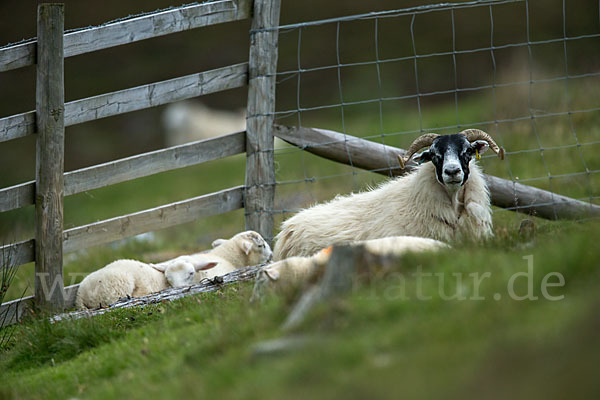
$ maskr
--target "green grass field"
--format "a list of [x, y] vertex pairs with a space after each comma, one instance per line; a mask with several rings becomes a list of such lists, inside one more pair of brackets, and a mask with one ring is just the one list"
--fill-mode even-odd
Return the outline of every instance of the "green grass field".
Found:
[[[509, 224], [497, 232], [496, 239], [480, 247], [462, 246], [438, 255], [409, 255], [398, 260], [392, 271], [315, 310], [301, 327], [288, 335], [308, 337], [310, 341], [300, 350], [259, 357], [251, 355], [255, 343], [285, 336], [279, 328], [296, 297], [268, 296], [262, 304], [248, 304], [252, 283], [230, 287], [212, 293], [141, 309], [120, 310], [96, 318], [51, 324], [42, 319], [16, 327], [14, 344], [3, 351], [0, 358], [1, 398], [126, 398], [141, 399], [170, 397], [267, 398], [460, 398], [561, 398], [567, 394], [580, 398], [596, 398], [600, 391], [594, 367], [600, 355], [598, 335], [599, 269], [600, 251], [595, 243], [600, 227], [597, 223], [546, 223], [539, 226], [535, 245], [525, 246]], [[441, 274], [444, 278], [440, 288], [440, 275], [417, 279], [417, 272]], [[476, 291], [472, 276], [487, 276]], [[533, 256], [530, 276], [528, 271], [528, 256]], [[559, 285], [558, 273], [564, 278], [564, 285]], [[543, 282], [554, 284], [543, 291]], [[529, 294], [537, 300], [524, 299]]]

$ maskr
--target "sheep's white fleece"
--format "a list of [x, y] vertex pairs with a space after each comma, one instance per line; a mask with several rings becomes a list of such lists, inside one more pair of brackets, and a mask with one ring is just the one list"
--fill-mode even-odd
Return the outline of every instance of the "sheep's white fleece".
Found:
[[228, 240], [224, 240], [220, 239], [214, 242], [215, 248], [207, 252], [198, 253], [189, 255], [181, 256], [165, 263], [171, 263], [181, 260], [186, 261], [192, 264], [196, 267], [200, 265], [213, 262], [217, 263], [216, 267], [203, 271], [197, 271], [194, 278], [194, 283], [198, 283], [204, 279], [211, 279], [217, 276], [223, 275], [245, 266], [250, 266], [264, 263], [271, 259], [272, 252], [268, 244], [258, 232], [250, 231], [246, 231], [237, 234]]
[[[322, 250], [310, 257], [303, 257], [297, 256], [278, 261], [266, 267], [260, 271], [257, 277], [257, 287], [264, 285], [268, 282], [272, 282], [272, 286], [279, 288], [284, 288], [313, 280], [322, 274], [330, 256], [330, 247]], [[437, 251], [442, 249], [451, 248], [448, 244], [440, 241], [428, 238], [408, 236], [395, 236], [363, 241], [355, 241], [350, 244], [355, 245], [364, 245], [365, 249], [373, 254], [384, 255], [394, 255], [398, 256], [410, 252], [414, 252]]]
[[76, 300], [76, 308], [81, 309], [101, 307], [105, 307], [124, 297], [138, 297], [143, 296], [166, 289], [170, 286], [164, 273], [159, 271], [151, 266], [142, 262], [134, 260], [125, 259], [115, 261], [98, 270], [91, 273], [82, 281], [78, 289]]
[[446, 241], [452, 241], [464, 236], [478, 238], [484, 238], [492, 235], [492, 223], [489, 192], [480, 169], [475, 162], [470, 161], [470, 175], [466, 183], [455, 193], [449, 193], [436, 179], [435, 166], [431, 163], [423, 164], [410, 174], [387, 182], [372, 190], [346, 196], [339, 196], [329, 202], [306, 209], [291, 217], [282, 224], [282, 230], [277, 236], [274, 251], [274, 260], [280, 260], [294, 256], [309, 256], [321, 249], [331, 245], [392, 236], [408, 235], [431, 238]]

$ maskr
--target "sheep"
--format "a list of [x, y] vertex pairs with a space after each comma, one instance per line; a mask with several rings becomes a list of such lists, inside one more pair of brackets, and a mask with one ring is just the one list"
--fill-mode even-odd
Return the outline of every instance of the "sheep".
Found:
[[[263, 288], [267, 285], [280, 289], [284, 289], [315, 280], [323, 274], [326, 265], [330, 257], [332, 245], [309, 257], [297, 256], [278, 261], [265, 267], [258, 273], [252, 299], [259, 297]], [[434, 239], [409, 236], [394, 236], [383, 238], [351, 242], [350, 245], [363, 245], [365, 250], [373, 254], [384, 256], [389, 255], [398, 256], [410, 252], [437, 251], [450, 248], [448, 244]]]
[[162, 123], [166, 134], [165, 139], [167, 146], [171, 146], [180, 145], [191, 141], [207, 139], [230, 133], [244, 131], [246, 128], [246, 113], [244, 109], [235, 111], [231, 111], [212, 109], [199, 102], [178, 102], [168, 105], [162, 117]]
[[[252, 231], [247, 231], [237, 234], [228, 240], [218, 239], [213, 242], [213, 249], [207, 252], [204, 252], [181, 256], [174, 259], [157, 265], [162, 267], [166, 267], [174, 263], [183, 261], [189, 263], [199, 270], [194, 277], [194, 283], [198, 283], [205, 279], [211, 279], [217, 276], [223, 275], [245, 266], [255, 265], [264, 263], [268, 261], [272, 258], [272, 252], [270, 247], [259, 233]], [[209, 269], [202, 267], [211, 263], [216, 263], [216, 266]]]
[[492, 236], [492, 224], [489, 192], [480, 169], [472, 157], [479, 158], [489, 147], [503, 160], [504, 152], [487, 133], [476, 129], [469, 129], [452, 135], [423, 134], [413, 142], [400, 162], [402, 169], [415, 153], [423, 147], [430, 146], [428, 150], [419, 154], [414, 158], [420, 165], [412, 172], [404, 176], [384, 183], [377, 188], [369, 191], [336, 198], [327, 203], [317, 205], [302, 211], [283, 222], [274, 250], [274, 260], [280, 260], [293, 256], [310, 256], [320, 249], [334, 244], [392, 236], [407, 235], [431, 238], [446, 241], [453, 241], [465, 237], [480, 239]]
[[209, 269], [217, 266], [216, 262], [197, 263], [196, 267], [190, 263], [181, 260], [165, 265], [159, 265], [147, 264], [136, 260], [122, 259], [113, 262], [98, 270], [93, 272], [83, 279], [78, 289], [76, 299], [76, 308], [81, 309], [87, 309], [99, 307], [105, 307], [124, 297], [138, 297], [161, 291], [169, 287], [180, 287], [192, 285], [195, 273], [203, 269]]

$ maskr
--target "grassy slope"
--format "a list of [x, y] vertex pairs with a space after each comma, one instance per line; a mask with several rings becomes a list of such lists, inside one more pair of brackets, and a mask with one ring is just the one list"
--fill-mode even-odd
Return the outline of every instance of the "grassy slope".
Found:
[[[248, 305], [251, 283], [143, 310], [120, 311], [94, 319], [50, 325], [39, 322], [17, 328], [18, 343], [0, 357], [2, 393], [8, 398], [90, 398], [125, 397], [135, 399], [162, 397], [292, 398], [345, 396], [351, 398], [404, 396], [410, 398], [453, 397], [561, 397], [564, 393], [597, 395], [600, 388], [593, 373], [600, 351], [597, 316], [600, 249], [594, 244], [600, 228], [597, 224], [545, 224], [540, 227], [536, 246], [522, 249], [508, 222], [509, 233], [498, 228], [496, 239], [485, 246], [457, 248], [445, 254], [408, 256], [399, 261], [397, 271], [317, 310], [298, 332], [318, 339], [303, 351], [255, 360], [249, 355], [252, 343], [282, 335], [278, 328], [290, 307], [290, 302], [273, 296], [260, 305]], [[470, 298], [474, 289], [467, 274], [490, 272], [492, 276], [481, 283], [480, 294], [487, 300], [443, 301], [435, 279], [423, 279], [423, 294], [433, 298], [427, 301], [417, 300], [417, 279], [411, 275], [419, 265], [426, 272], [445, 272], [446, 295], [456, 294], [452, 272], [464, 274], [462, 293]], [[523, 255], [534, 254], [533, 292], [541, 300], [511, 300], [506, 293], [510, 275], [527, 269]], [[542, 300], [540, 287], [544, 274], [557, 271], [564, 275], [566, 286], [548, 289], [552, 296], [565, 295], [563, 301]], [[516, 279], [515, 292], [521, 296], [528, 290], [525, 278]], [[400, 281], [405, 283], [405, 298], [399, 298]], [[492, 298], [495, 292], [504, 295], [498, 302]]]

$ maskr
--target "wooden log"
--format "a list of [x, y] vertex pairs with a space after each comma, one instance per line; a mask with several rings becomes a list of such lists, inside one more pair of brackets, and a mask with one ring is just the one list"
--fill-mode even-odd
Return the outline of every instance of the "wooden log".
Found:
[[[414, 162], [409, 163], [405, 169], [400, 168], [397, 158], [398, 155], [404, 155], [404, 150], [329, 130], [300, 127], [276, 126], [274, 131], [276, 136], [292, 144], [319, 156], [349, 165], [351, 160], [354, 167], [369, 170], [389, 176], [399, 176], [411, 171], [415, 166]], [[491, 203], [496, 206], [552, 220], [559, 219], [577, 219], [587, 217], [600, 217], [600, 206], [570, 198], [547, 191], [497, 177], [483, 174], [491, 193]]]
[[[245, 152], [245, 131], [189, 143], [169, 148], [141, 154], [69, 172], [64, 174], [65, 195], [70, 195], [78, 193], [179, 168], [187, 167]], [[0, 190], [0, 212], [6, 211], [34, 204], [35, 181], [31, 181]]]
[[[114, 22], [99, 26], [75, 31], [64, 35], [64, 56], [68, 57], [126, 44], [196, 28], [249, 18], [250, 12], [250, 0], [218, 0], [171, 9]], [[33, 40], [0, 49], [0, 72], [19, 68], [35, 64], [35, 59], [37, 40]]]
[[247, 114], [247, 145], [246, 182], [246, 228], [259, 232], [270, 244], [273, 236], [273, 216], [271, 212], [274, 203], [275, 183], [273, 144], [273, 126], [275, 106], [275, 91], [277, 62], [278, 30], [264, 30], [264, 29], [277, 27], [279, 23], [280, 0], [254, 0], [252, 27], [250, 35], [249, 82]]
[[36, 119], [38, 130], [36, 172], [36, 195], [35, 199], [36, 223], [35, 252], [36, 256], [35, 275], [35, 306], [46, 311], [55, 311], [62, 310], [64, 306], [62, 268], [63, 255], [62, 240], [63, 223], [64, 121], [64, 65], [63, 50], [64, 4], [39, 4], [38, 9], [37, 27], [38, 33], [36, 100]]
[[[81, 123], [174, 102], [212, 93], [240, 87], [246, 85], [248, 76], [248, 62], [234, 65], [163, 81], [82, 99], [69, 102], [65, 104], [65, 126], [70, 126]], [[11, 116], [0, 119], [0, 142], [26, 136], [35, 133], [35, 111]]]
[[64, 245], [65, 253], [93, 246], [118, 240], [142, 233], [165, 228], [196, 220], [203, 217], [211, 216], [235, 210], [243, 207], [243, 186], [236, 187], [154, 208], [102, 221], [70, 229], [64, 232]]

